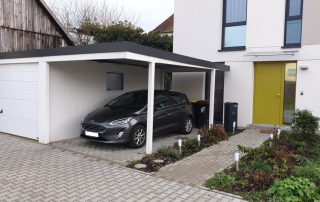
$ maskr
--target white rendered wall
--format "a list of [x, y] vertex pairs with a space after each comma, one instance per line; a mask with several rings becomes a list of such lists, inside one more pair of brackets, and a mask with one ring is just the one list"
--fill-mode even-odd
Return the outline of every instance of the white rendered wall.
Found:
[[[298, 78], [297, 82], [296, 105], [296, 109], [307, 109], [312, 111], [316, 116], [320, 117], [320, 95], [319, 91], [320, 83], [320, 60], [315, 60], [311, 61], [299, 61], [298, 63], [297, 78]], [[306, 67], [309, 69], [305, 70], [301, 70], [300, 67]], [[303, 93], [303, 95], [300, 94]]]
[[188, 96], [189, 100], [201, 100], [205, 99], [205, 73], [203, 72], [199, 72], [191, 73], [185, 72], [187, 73], [175, 72], [177, 73], [173, 73], [172, 80], [172, 90], [175, 91], [184, 93]]
[[[147, 85], [148, 75], [147, 68], [142, 68], [130, 66], [97, 63], [95, 62], [62, 62], [58, 63], [50, 63], [50, 142], [80, 137], [80, 123], [85, 115], [95, 109], [104, 105], [112, 99], [128, 91], [136, 90], [147, 89]], [[124, 91], [106, 91], [106, 72], [115, 72], [124, 73]], [[160, 74], [158, 70], [156, 73], [156, 88], [160, 89]]]
[[236, 102], [239, 104], [238, 109], [238, 126], [245, 126], [252, 123], [253, 105], [253, 99], [254, 77], [254, 64], [251, 62], [231, 62], [226, 64], [232, 66], [232, 71], [225, 73], [225, 81], [224, 102]]

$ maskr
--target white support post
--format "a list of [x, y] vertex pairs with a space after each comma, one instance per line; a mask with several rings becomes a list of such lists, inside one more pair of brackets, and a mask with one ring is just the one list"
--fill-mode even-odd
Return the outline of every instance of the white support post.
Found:
[[146, 154], [152, 154], [153, 150], [153, 129], [154, 109], [154, 99], [155, 79], [155, 62], [151, 62], [149, 63], [148, 74], [148, 103], [147, 110], [148, 108], [147, 115], [147, 128], [146, 147]]
[[211, 73], [210, 90], [210, 99], [209, 103], [210, 101], [209, 112], [209, 128], [213, 126], [214, 122], [214, 109], [215, 93], [215, 81], [216, 71], [214, 68], [212, 71], [211, 69]]
[[46, 62], [39, 62], [39, 142], [44, 144], [48, 144], [49, 142], [49, 64]]

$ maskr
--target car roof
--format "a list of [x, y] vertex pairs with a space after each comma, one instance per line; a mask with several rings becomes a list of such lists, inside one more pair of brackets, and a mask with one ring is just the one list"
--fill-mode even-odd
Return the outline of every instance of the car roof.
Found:
[[[160, 90], [155, 90], [155, 94], [157, 95], [162, 94], [171, 95], [175, 94], [180, 95], [186, 95], [183, 93], [174, 91]], [[146, 93], [149, 91], [147, 90], [139, 90], [135, 91], [127, 92], [128, 93], [136, 92], [137, 93]]]

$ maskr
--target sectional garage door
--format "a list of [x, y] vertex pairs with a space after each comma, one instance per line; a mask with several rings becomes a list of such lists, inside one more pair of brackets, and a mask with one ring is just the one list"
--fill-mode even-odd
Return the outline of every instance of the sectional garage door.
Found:
[[38, 74], [38, 64], [11, 64], [9, 65], [0, 65], [0, 132], [16, 135], [33, 139], [38, 139], [38, 82], [39, 81]]

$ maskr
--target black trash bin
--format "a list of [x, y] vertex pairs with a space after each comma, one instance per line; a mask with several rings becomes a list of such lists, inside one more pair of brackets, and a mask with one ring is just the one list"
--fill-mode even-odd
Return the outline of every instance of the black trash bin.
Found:
[[208, 127], [209, 117], [209, 102], [207, 101], [203, 100], [201, 101], [195, 102], [193, 106], [194, 112], [194, 123], [196, 128], [206, 128]]
[[238, 114], [238, 103], [227, 102], [226, 104], [225, 102], [225, 109], [224, 124], [226, 132], [233, 132], [233, 123], [235, 122], [236, 124], [235, 131], [237, 130], [237, 126], [238, 126], [237, 122]]

